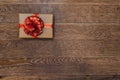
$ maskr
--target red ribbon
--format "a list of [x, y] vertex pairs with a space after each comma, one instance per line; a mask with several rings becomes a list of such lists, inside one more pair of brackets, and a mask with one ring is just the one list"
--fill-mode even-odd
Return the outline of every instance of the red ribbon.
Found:
[[43, 20], [39, 17], [39, 14], [35, 14], [26, 18], [24, 24], [19, 24], [19, 28], [23, 27], [24, 28], [24, 32], [28, 35], [35, 37], [33, 38], [38, 38], [39, 35], [43, 33], [43, 29], [44, 27], [49, 28], [53, 27], [52, 26], [52, 24], [44, 24]]

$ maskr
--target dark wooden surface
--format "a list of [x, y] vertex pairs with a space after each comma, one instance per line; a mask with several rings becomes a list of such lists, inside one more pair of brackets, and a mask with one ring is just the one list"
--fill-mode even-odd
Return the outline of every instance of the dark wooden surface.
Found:
[[[0, 80], [120, 80], [120, 0], [0, 0]], [[18, 39], [18, 13], [50, 13], [54, 14], [54, 39]]]

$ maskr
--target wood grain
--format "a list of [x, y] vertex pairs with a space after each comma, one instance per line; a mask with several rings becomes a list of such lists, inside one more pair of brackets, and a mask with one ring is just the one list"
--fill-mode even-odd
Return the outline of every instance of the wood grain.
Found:
[[[102, 76], [95, 75], [91, 76], [87, 75], [85, 76], [52, 76], [48, 78], [48, 76], [14, 76], [6, 77], [6, 76], [1, 78], [1, 80], [32, 80], [30, 79], [35, 80], [55, 80], [53, 79], [58, 80], [119, 80], [120, 77], [117, 75], [109, 76], [105, 75], [105, 76], [100, 75]], [[59, 78], [60, 77], [62, 78]], [[75, 77], [77, 78], [74, 78]]]
[[37, 4], [45, 4], [43, 3], [52, 4], [57, 4], [64, 3], [69, 4], [73, 3], [71, 4], [76, 3], [77, 3], [85, 5], [85, 4], [90, 5], [120, 5], [120, 1], [118, 0], [113, 0], [115, 1], [111, 0], [89, 0], [91, 1], [87, 0], [10, 0], [12, 1], [8, 0], [1, 0], [1, 2], [0, 3], [5, 4], [5, 3], [8, 4], [12, 3], [16, 4], [14, 3], [19, 4], [24, 4], [22, 3], [27, 4], [32, 4], [30, 3], [34, 4], [32, 3]]
[[17, 58], [24, 57], [29, 57], [27, 58], [42, 56], [40, 55], [45, 56], [49, 55], [56, 56], [68, 56], [72, 57], [76, 56], [87, 57], [95, 56], [98, 57], [103, 56], [104, 58], [104, 56], [108, 57], [115, 56], [117, 57], [120, 56], [119, 52], [120, 50], [120, 45], [119, 47], [120, 42], [119, 40], [113, 41], [96, 40], [92, 41], [88, 40], [43, 40], [45, 41], [39, 40], [33, 40], [35, 41], [31, 40], [7, 40], [9, 41], [5, 40], [7, 41], [0, 41], [1, 48], [0, 49], [0, 57], [2, 58], [19, 57]]
[[[55, 75], [62, 75], [66, 76], [73, 75], [100, 75], [98, 74], [105, 75], [115, 75], [117, 72], [118, 76], [120, 71], [119, 69], [120, 65], [119, 66], [120, 59], [116, 57], [111, 57], [95, 58], [94, 57], [88, 58], [71, 57], [40, 57], [36, 59], [32, 58], [34, 59], [18, 59], [20, 60], [13, 58], [15, 59], [10, 59], [4, 60], [0, 59], [1, 60], [0, 65], [1, 65], [0, 70], [0, 74], [6, 76], [15, 76], [13, 75], [22, 76], [23, 74], [26, 75], [44, 75], [42, 76], [49, 75], [53, 75], [55, 72]], [[6, 71], [8, 71], [9, 69], [9, 72], [6, 73]]]
[[[70, 39], [81, 40], [120, 40], [120, 24], [118, 23], [58, 23], [53, 26], [55, 26], [54, 31], [55, 35], [54, 33], [54, 39], [59, 40], [57, 39], [62, 40], [70, 40], [68, 39], [72, 40]], [[1, 23], [0, 26], [1, 27], [0, 32], [0, 36], [1, 40], [19, 40], [18, 35], [19, 35], [18, 32], [18, 23]]]
[[88, 6], [90, 5], [86, 6], [85, 6], [77, 4], [53, 4], [55, 5], [49, 4], [50, 5], [46, 4], [40, 4], [42, 5], [36, 4], [12, 4], [6, 5], [8, 4], [4, 5], [6, 4], [2, 5], [0, 5], [0, 13], [1, 11], [0, 15], [1, 19], [0, 17], [0, 22], [17, 22], [18, 24], [18, 13], [42, 13], [40, 14], [45, 13], [54, 14], [55, 18], [55, 23], [82, 23], [80, 22], [88, 23], [92, 23], [94, 22], [99, 23], [103, 23], [101, 22], [106, 23], [104, 22], [111, 23], [120, 22], [120, 6]]
[[[120, 80], [120, 45], [119, 47], [120, 41], [120, 0], [0, 0], [0, 80]], [[54, 39], [18, 39], [18, 29], [19, 19], [18, 13], [37, 13], [54, 14]]]

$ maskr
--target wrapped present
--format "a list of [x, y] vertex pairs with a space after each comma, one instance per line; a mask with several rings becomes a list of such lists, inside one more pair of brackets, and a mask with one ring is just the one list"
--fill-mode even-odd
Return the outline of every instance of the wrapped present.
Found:
[[51, 14], [19, 14], [19, 38], [53, 38], [53, 15]]

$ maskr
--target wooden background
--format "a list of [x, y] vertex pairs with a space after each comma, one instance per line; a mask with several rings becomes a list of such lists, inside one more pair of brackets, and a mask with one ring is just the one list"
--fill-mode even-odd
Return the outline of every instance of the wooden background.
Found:
[[[120, 80], [120, 23], [120, 0], [0, 0], [0, 80]], [[18, 13], [45, 13], [50, 14], [48, 13], [54, 14], [54, 39], [18, 39]]]

